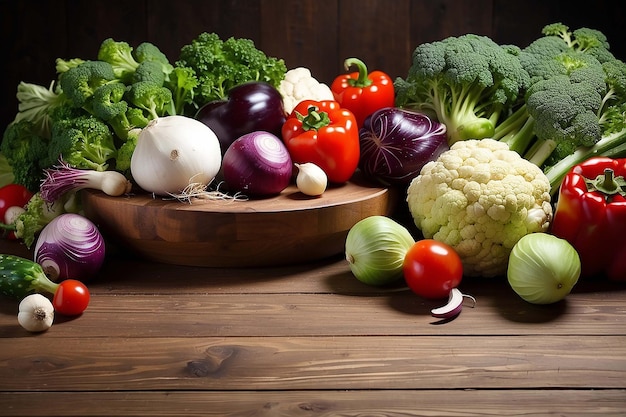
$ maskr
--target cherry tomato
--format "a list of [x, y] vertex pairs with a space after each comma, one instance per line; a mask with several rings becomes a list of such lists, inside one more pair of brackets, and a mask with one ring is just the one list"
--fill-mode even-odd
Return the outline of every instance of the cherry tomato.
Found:
[[431, 239], [424, 239], [418, 241], [410, 247], [405, 256], [403, 267], [403, 272], [406, 283], [413, 292], [422, 297], [432, 299], [447, 298], [451, 290], [460, 284], [463, 273], [462, 263], [460, 257], [452, 247], [444, 243]]
[[[19, 207], [24, 208], [32, 196], [32, 192], [22, 185], [18, 184], [8, 184], [0, 188], [0, 223], [8, 223], [8, 219], [6, 217], [7, 210], [12, 207]], [[10, 232], [6, 237], [10, 239], [15, 239], [14, 233]]]
[[86, 286], [80, 281], [72, 279], [67, 279], [60, 282], [53, 298], [53, 305], [56, 311], [64, 315], [73, 316], [81, 314], [88, 306], [90, 299], [90, 294]]

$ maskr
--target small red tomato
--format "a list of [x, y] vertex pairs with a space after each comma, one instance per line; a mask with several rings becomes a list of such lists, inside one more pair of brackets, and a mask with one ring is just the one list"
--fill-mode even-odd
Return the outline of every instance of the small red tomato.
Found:
[[80, 281], [72, 279], [67, 279], [60, 282], [58, 287], [55, 292], [53, 299], [53, 305], [56, 311], [67, 316], [73, 316], [81, 314], [88, 306], [90, 299], [90, 294], [86, 286]]
[[403, 267], [403, 272], [406, 283], [413, 292], [422, 297], [429, 299], [447, 298], [451, 290], [459, 285], [462, 279], [463, 269], [460, 257], [452, 247], [444, 243], [431, 239], [424, 239], [418, 241], [410, 247], [405, 256]]

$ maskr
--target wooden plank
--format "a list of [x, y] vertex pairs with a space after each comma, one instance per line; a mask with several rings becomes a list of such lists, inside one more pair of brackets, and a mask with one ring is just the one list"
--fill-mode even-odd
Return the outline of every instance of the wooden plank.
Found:
[[626, 390], [474, 390], [468, 391], [450, 390], [369, 390], [315, 391], [242, 391], [238, 392], [226, 391], [155, 391], [50, 393], [46, 392], [20, 393], [0, 393], [0, 416], [79, 416], [83, 417], [108, 415], [143, 416], [149, 408], [151, 417], [166, 416], [195, 416], [304, 417], [313, 415], [321, 417], [340, 416], [346, 417], [371, 416], [377, 415], [391, 417], [430, 416], [444, 417], [449, 416], [482, 417], [486, 415], [501, 416], [532, 416], [559, 415], [574, 417], [598, 416], [602, 417], [623, 416], [626, 411]]
[[389, 337], [241, 337], [233, 338], [209, 337], [162, 338], [70, 337], [46, 340], [45, 348], [31, 337], [0, 340], [0, 391], [97, 391], [152, 390], [288, 390], [311, 389], [325, 390], [382, 389], [496, 389], [504, 387], [534, 389], [622, 389], [626, 388], [626, 336], [587, 337], [542, 335], [512, 338], [506, 337], [445, 336], [393, 338]]
[[[578, 335], [583, 336], [626, 335], [626, 296], [605, 299], [602, 294], [583, 294], [571, 296], [567, 303], [551, 306], [534, 306], [513, 298], [509, 301], [482, 297], [475, 308], [466, 307], [457, 319], [447, 322], [430, 316], [430, 310], [442, 303], [423, 300], [407, 291], [385, 295], [369, 296], [346, 294], [269, 294], [249, 295], [231, 294], [223, 295], [197, 290], [195, 294], [163, 295], [149, 293], [121, 295], [94, 294], [86, 313], [75, 319], [68, 319], [58, 315], [52, 329], [40, 336], [41, 340], [62, 339], [78, 334], [88, 337], [140, 338], [145, 337], [231, 337], [254, 336], [262, 337], [315, 336], [381, 336], [462, 335], [482, 336], [499, 335]], [[17, 302], [9, 299], [0, 306], [0, 341], [23, 337], [27, 334], [16, 322]]]

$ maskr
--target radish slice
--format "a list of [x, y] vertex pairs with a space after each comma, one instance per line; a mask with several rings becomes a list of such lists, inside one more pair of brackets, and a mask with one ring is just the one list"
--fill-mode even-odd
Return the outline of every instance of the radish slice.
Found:
[[470, 298], [475, 305], [475, 300], [472, 296], [466, 295], [456, 288], [455, 288], [450, 291], [448, 302], [447, 304], [441, 307], [433, 309], [431, 311], [432, 316], [439, 318], [451, 318], [458, 315], [462, 310], [464, 298], [466, 297]]

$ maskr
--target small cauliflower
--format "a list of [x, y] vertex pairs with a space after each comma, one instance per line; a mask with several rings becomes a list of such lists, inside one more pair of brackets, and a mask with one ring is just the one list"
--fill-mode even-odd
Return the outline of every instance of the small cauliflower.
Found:
[[285, 74], [285, 78], [280, 83], [278, 89], [283, 97], [283, 102], [286, 113], [290, 114], [299, 102], [305, 100], [314, 100], [318, 101], [327, 100], [335, 100], [332, 92], [326, 84], [321, 83], [314, 78], [308, 68], [298, 67], [290, 70]]
[[456, 250], [463, 262], [464, 274], [468, 276], [494, 277], [505, 274], [511, 250], [518, 240], [529, 233], [547, 231], [553, 214], [552, 210], [549, 180], [539, 167], [522, 158], [505, 144], [492, 139], [458, 141], [435, 160], [426, 164], [416, 178], [412, 180], [407, 191], [407, 203], [414, 222], [426, 238], [431, 238], [448, 244]]

